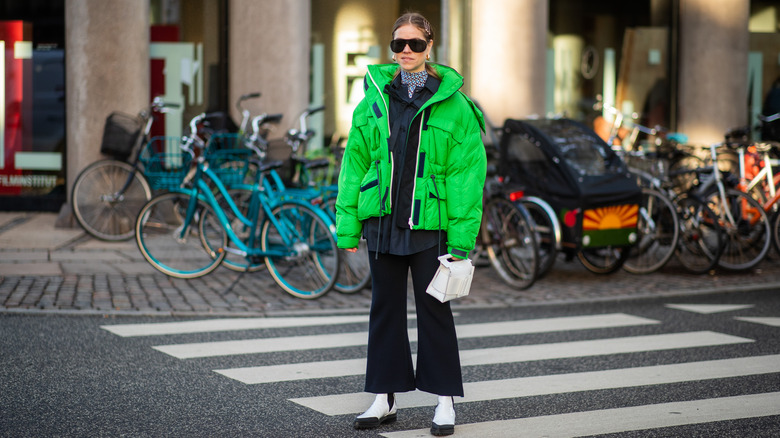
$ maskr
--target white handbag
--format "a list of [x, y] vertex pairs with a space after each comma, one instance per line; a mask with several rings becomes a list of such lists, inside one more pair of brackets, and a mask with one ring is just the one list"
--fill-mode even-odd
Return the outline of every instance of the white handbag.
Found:
[[426, 290], [427, 293], [443, 303], [453, 299], [465, 296], [469, 293], [474, 271], [474, 267], [469, 259], [453, 261], [450, 254], [439, 256], [440, 265], [433, 278]]

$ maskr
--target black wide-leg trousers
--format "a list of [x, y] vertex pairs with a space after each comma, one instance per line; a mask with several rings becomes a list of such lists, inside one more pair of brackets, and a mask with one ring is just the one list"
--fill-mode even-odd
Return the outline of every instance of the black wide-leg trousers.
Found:
[[[390, 393], [411, 391], [415, 389], [443, 396], [463, 396], [463, 387], [455, 326], [449, 302], [443, 304], [425, 292], [439, 265], [437, 246], [406, 257], [380, 253], [377, 259], [374, 252], [369, 253], [372, 278], [372, 300], [370, 312], [367, 368], [365, 390], [372, 393]], [[416, 305], [418, 342], [416, 374], [413, 364], [407, 326], [407, 282], [410, 269]]]

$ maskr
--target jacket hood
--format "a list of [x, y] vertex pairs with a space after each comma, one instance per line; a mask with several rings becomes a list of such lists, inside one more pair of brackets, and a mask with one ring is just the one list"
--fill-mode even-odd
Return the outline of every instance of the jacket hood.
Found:
[[[441, 84], [436, 95], [440, 94], [445, 98], [450, 96], [462, 87], [463, 83], [463, 77], [452, 68], [440, 64], [429, 63], [438, 74], [441, 80]], [[379, 90], [383, 90], [385, 85], [392, 81], [396, 73], [401, 68], [396, 64], [376, 64], [368, 66], [369, 79], [375, 82]], [[370, 88], [371, 84], [367, 84]]]
[[[364, 87], [367, 99], [372, 102], [386, 102], [386, 97], [383, 92], [385, 85], [390, 83], [400, 68], [397, 64], [373, 64], [367, 66], [368, 70], [365, 80], [366, 82]], [[441, 83], [438, 90], [426, 105], [446, 99], [456, 93], [464, 84], [463, 78], [457, 71], [450, 67], [439, 64], [432, 63], [428, 63], [438, 74], [441, 80]], [[484, 133], [485, 130], [484, 119], [482, 113], [464, 93], [463, 95], [469, 103], [479, 122], [480, 128]]]

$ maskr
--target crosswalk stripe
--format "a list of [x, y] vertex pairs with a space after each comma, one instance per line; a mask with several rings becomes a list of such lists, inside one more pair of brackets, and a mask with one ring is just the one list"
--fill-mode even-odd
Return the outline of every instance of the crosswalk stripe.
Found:
[[[754, 342], [749, 339], [707, 331], [697, 332], [677, 333], [543, 344], [464, 350], [460, 351], [461, 365], [466, 366], [543, 360], [663, 350]], [[346, 360], [314, 362], [217, 370], [215, 372], [247, 384], [254, 384], [309, 379], [359, 375], [365, 373], [366, 359], [351, 359]]]
[[[723, 421], [780, 415], [780, 392], [767, 393], [639, 406], [534, 417], [508, 420], [456, 425], [456, 433], [459, 438], [495, 436], [515, 436], [557, 438], [598, 435]], [[428, 429], [382, 433], [381, 436], [388, 438], [400, 438], [428, 436]]]
[[[245, 318], [228, 318], [208, 320], [187, 321], [164, 323], [132, 324], [104, 325], [100, 327], [121, 337], [149, 336], [227, 331], [310, 326], [330, 325], [368, 322], [368, 315], [349, 315], [347, 316], [293, 317]], [[407, 318], [415, 318], [412, 314]]]
[[753, 305], [733, 304], [722, 304], [724, 305], [716, 304], [666, 304], [666, 307], [669, 308], [686, 311], [703, 314], [708, 314], [740, 310], [746, 309], [754, 307]]
[[[368, 336], [366, 332], [276, 338], [239, 340], [218, 342], [194, 343], [153, 346], [154, 349], [181, 359], [285, 351], [291, 351], [366, 345]], [[621, 327], [654, 324], [660, 323], [655, 320], [618, 313], [614, 314], [550, 318], [477, 324], [465, 324], [456, 326], [458, 338], [468, 338], [525, 334], [534, 333]], [[409, 329], [409, 341], [417, 341], [416, 329]]]
[[755, 323], [775, 327], [780, 327], [780, 317], [736, 317], [735, 319], [743, 321]]
[[[555, 375], [549, 375], [467, 383], [463, 384], [467, 402], [471, 402], [608, 389], [613, 389], [736, 377], [780, 372], [780, 355], [764, 356], [696, 362]], [[374, 395], [365, 393], [352, 393], [316, 397], [294, 398], [290, 401], [328, 415], [340, 415], [360, 413], [370, 405]], [[397, 394], [398, 406], [404, 408], [427, 406], [434, 406], [437, 400], [435, 395], [418, 391]], [[775, 412], [780, 414], [780, 408], [775, 407]]]
[[350, 333], [321, 335], [242, 340], [153, 346], [154, 349], [180, 359], [185, 359], [275, 352], [333, 348], [362, 345], [367, 344], [368, 332], [354, 332]]

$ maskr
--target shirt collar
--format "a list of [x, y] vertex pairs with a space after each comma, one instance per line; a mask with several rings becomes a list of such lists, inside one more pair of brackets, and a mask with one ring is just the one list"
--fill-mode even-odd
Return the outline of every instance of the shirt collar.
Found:
[[418, 87], [422, 87], [424, 84], [428, 76], [428, 73], [425, 69], [419, 72], [411, 73], [401, 69], [400, 75], [402, 84], [406, 85], [413, 84]]

